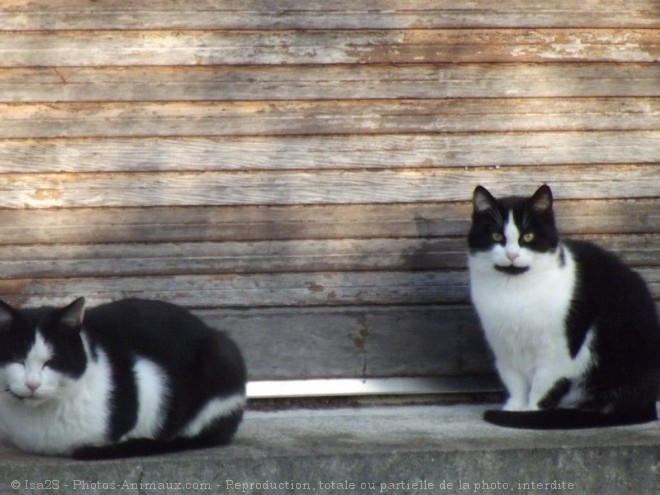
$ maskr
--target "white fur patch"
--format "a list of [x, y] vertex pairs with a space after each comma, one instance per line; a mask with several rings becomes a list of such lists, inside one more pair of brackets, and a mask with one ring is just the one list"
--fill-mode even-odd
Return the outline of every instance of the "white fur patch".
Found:
[[229, 416], [234, 413], [239, 411], [245, 407], [246, 400], [244, 394], [236, 394], [228, 397], [219, 397], [211, 400], [202, 408], [192, 421], [191, 420], [182, 431], [180, 435], [184, 437], [194, 437], [200, 434], [203, 430], [217, 419]]
[[144, 358], [139, 358], [135, 363], [133, 369], [136, 380], [138, 405], [138, 415], [135, 427], [123, 438], [153, 438], [159, 431], [165, 419], [164, 406], [166, 400], [167, 382], [166, 375], [156, 363]]
[[[564, 246], [566, 257], [563, 267], [559, 261], [559, 251], [548, 253], [529, 252], [529, 271], [516, 275], [508, 275], [493, 269], [497, 254], [492, 252], [480, 252], [469, 255], [471, 291], [472, 300], [477, 310], [487, 339], [495, 355], [497, 369], [510, 395], [504, 409], [513, 410], [532, 410], [538, 408], [538, 403], [560, 378], [576, 379], [582, 376], [592, 361], [589, 337], [574, 360], [570, 355], [566, 335], [565, 323], [576, 281], [575, 263], [569, 250]], [[572, 390], [569, 395], [573, 401], [577, 398], [578, 391]], [[520, 257], [524, 256], [523, 252], [529, 250], [522, 248]]]
[[[22, 450], [52, 455], [69, 454], [76, 448], [82, 445], [101, 444], [105, 438], [109, 412], [107, 408], [108, 399], [112, 390], [111, 371], [107, 356], [99, 349], [96, 360], [89, 359], [86, 370], [78, 379], [73, 379], [46, 367], [40, 374], [42, 395], [39, 399], [19, 399], [7, 393], [0, 395], [0, 421], [7, 437]], [[49, 358], [50, 350], [46, 342], [37, 333], [38, 337], [27, 356], [23, 382], [29, 376], [36, 376], [37, 363]], [[19, 374], [17, 366], [23, 366], [16, 363], [0, 369], [0, 379], [3, 387], [7, 387]], [[90, 356], [88, 344], [83, 334], [83, 341], [88, 357]]]

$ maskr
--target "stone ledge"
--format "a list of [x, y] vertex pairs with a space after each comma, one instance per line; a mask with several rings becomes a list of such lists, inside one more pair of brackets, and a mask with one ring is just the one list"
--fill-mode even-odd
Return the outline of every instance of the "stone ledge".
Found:
[[[233, 445], [227, 447], [156, 457], [87, 463], [58, 458], [28, 456], [5, 446], [0, 447], [0, 493], [143, 494], [241, 493], [288, 494], [311, 493], [325, 494], [374, 493], [418, 494], [517, 493], [565, 493], [611, 495], [657, 493], [660, 482], [660, 424], [564, 432], [511, 430], [491, 426], [481, 421], [481, 414], [488, 406], [463, 405], [447, 406], [418, 406], [369, 407], [313, 410], [302, 409], [271, 412], [249, 411]], [[18, 484], [18, 489], [12, 489], [12, 480]]]

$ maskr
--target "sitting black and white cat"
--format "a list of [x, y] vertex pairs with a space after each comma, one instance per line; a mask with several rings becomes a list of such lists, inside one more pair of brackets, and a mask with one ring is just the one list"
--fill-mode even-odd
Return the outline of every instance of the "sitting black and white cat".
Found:
[[560, 241], [555, 224], [551, 189], [545, 184], [531, 197], [509, 197], [497, 199], [480, 185], [475, 189], [473, 197], [473, 223], [468, 237], [471, 296], [489, 344], [495, 356], [497, 370], [509, 396], [502, 411], [486, 411], [486, 421], [503, 426], [527, 428], [577, 428], [640, 423], [657, 419], [656, 402], [660, 385], [660, 326], [654, 302], [642, 278], [610, 253], [588, 242]]
[[69, 455], [83, 460], [144, 455], [225, 444], [231, 440], [241, 420], [245, 403], [246, 370], [239, 349], [227, 336], [209, 327], [186, 310], [176, 305], [155, 301], [128, 299], [84, 310], [84, 299], [80, 298], [64, 308], [47, 307], [17, 310], [0, 300], [0, 423], [8, 439], [24, 451], [52, 455]]

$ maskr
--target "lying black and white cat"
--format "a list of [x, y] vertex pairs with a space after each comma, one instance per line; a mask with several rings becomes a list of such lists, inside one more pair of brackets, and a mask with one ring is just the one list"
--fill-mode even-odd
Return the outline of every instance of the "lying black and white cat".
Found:
[[529, 428], [576, 428], [640, 423], [657, 419], [656, 404], [660, 383], [660, 326], [654, 302], [642, 278], [610, 253], [588, 242], [560, 241], [555, 224], [551, 189], [545, 184], [532, 197], [509, 197], [497, 199], [480, 185], [475, 189], [473, 197], [473, 223], [468, 237], [471, 296], [496, 361], [496, 367], [509, 395], [503, 411], [487, 411], [485, 416], [486, 421], [503, 426]]
[[163, 302], [129, 299], [99, 306], [85, 312], [83, 297], [63, 308], [50, 307], [16, 310], [0, 300], [0, 422], [7, 437], [18, 447], [29, 452], [53, 455], [70, 455], [83, 460], [143, 455], [225, 444], [230, 441], [241, 420], [245, 402], [246, 370], [239, 349], [227, 336], [207, 326], [203, 322], [181, 307]]

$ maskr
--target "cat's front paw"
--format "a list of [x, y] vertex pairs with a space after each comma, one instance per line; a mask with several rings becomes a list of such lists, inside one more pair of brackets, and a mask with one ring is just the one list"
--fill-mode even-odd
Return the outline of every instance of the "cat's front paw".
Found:
[[503, 408], [504, 411], [521, 411], [526, 410], [526, 404], [522, 400], [514, 398], [509, 398], [504, 405]]

